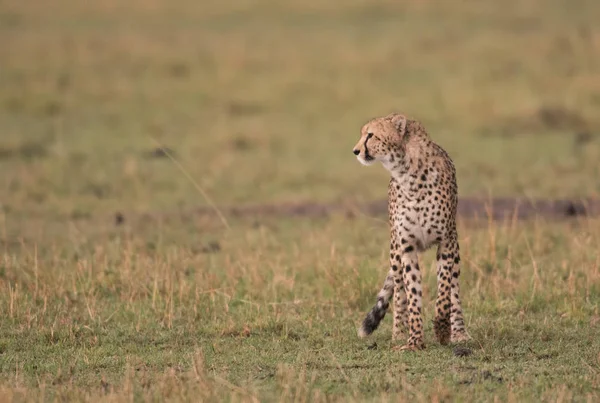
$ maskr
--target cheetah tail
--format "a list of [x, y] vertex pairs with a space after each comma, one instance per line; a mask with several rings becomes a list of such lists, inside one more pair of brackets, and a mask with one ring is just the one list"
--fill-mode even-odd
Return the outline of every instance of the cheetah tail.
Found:
[[394, 285], [393, 274], [390, 272], [387, 277], [382, 288], [378, 294], [376, 304], [366, 316], [362, 323], [362, 324], [358, 331], [358, 336], [362, 338], [366, 337], [375, 331], [385, 316], [388, 308], [390, 299], [393, 295]]

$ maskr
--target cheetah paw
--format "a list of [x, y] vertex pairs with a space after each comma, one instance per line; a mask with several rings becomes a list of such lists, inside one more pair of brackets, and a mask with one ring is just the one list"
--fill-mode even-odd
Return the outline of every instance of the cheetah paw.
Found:
[[424, 350], [426, 347], [424, 343], [419, 343], [421, 344], [408, 344], [401, 346], [396, 346], [392, 347], [393, 352], [394, 351], [417, 351]]
[[462, 332], [452, 333], [451, 338], [451, 343], [458, 343], [467, 342], [471, 340], [472, 339], [470, 335], [465, 331], [460, 331]]

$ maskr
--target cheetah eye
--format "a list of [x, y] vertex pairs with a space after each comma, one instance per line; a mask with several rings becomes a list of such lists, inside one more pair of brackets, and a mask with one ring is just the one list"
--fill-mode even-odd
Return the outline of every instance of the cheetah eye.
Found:
[[373, 137], [373, 133], [368, 133], [367, 135], [367, 139], [369, 139]]

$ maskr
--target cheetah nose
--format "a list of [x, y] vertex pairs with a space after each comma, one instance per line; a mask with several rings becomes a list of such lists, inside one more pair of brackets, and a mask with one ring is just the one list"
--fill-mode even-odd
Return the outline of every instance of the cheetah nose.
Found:
[[360, 150], [354, 149], [353, 151], [354, 155], [358, 155], [360, 152]]

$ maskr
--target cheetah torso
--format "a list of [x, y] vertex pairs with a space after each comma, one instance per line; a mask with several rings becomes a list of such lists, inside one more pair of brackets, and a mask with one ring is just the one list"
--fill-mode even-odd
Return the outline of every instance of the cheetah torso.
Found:
[[410, 245], [421, 251], [425, 250], [455, 232], [455, 221], [457, 202], [457, 189], [454, 165], [448, 155], [436, 143], [430, 142], [423, 155], [411, 157], [416, 160], [409, 161], [405, 170], [400, 169], [391, 177], [388, 189], [388, 205], [390, 225], [394, 231]]

